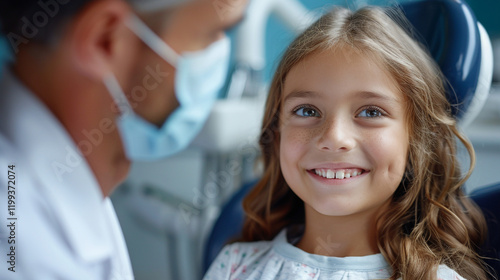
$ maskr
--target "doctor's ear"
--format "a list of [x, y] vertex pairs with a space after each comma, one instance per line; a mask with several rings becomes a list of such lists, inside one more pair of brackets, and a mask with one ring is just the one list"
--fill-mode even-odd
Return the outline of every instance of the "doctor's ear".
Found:
[[138, 40], [127, 28], [124, 22], [130, 17], [132, 10], [124, 0], [103, 0], [101, 1], [92, 1], [82, 10], [76, 15], [65, 34], [67, 44], [69, 48], [71, 61], [82, 74], [92, 79], [101, 80], [110, 72], [119, 69], [118, 65], [123, 63], [124, 60], [131, 59], [130, 55], [131, 49], [129, 48], [131, 40]]

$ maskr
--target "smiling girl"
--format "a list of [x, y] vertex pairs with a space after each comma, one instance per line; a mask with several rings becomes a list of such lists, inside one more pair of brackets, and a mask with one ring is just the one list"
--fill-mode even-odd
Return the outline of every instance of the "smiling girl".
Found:
[[480, 243], [485, 231], [484, 219], [476, 208], [462, 192], [461, 188], [471, 171], [462, 177], [456, 157], [456, 137], [467, 147], [474, 164], [474, 153], [470, 144], [458, 131], [445, 95], [442, 75], [430, 56], [381, 8], [367, 7], [354, 12], [339, 7], [325, 15], [296, 39], [287, 49], [274, 77], [267, 102], [260, 142], [264, 160], [264, 176], [243, 202], [247, 217], [243, 232], [246, 243], [235, 243], [224, 248], [204, 279], [401, 279], [487, 279], [481, 263], [474, 250]]

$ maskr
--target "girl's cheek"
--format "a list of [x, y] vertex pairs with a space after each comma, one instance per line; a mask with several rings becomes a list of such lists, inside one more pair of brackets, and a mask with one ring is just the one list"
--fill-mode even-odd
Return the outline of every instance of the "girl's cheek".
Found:
[[289, 127], [285, 127], [287, 128], [282, 129], [282, 133], [281, 142], [282, 146], [288, 146], [289, 148], [296, 147], [294, 148], [299, 148], [310, 143], [313, 139], [314, 132], [309, 129], [305, 128], [299, 128], [295, 127], [291, 128]]
[[400, 128], [396, 127], [389, 129], [380, 131], [380, 133], [365, 138], [367, 142], [365, 146], [370, 148], [370, 156], [376, 163], [376, 165], [384, 171], [383, 173], [388, 180], [398, 183], [402, 178], [406, 166], [408, 150], [408, 144], [406, 132], [403, 127]]

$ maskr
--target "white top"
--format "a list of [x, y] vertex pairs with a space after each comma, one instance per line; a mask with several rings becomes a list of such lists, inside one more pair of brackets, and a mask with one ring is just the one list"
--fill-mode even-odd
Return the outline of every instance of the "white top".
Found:
[[[378, 254], [359, 257], [349, 257], [341, 258], [310, 254], [294, 246], [287, 238], [286, 230], [282, 230], [273, 241], [264, 241], [244, 243], [237, 243], [225, 246], [211, 266], [203, 280], [232, 280], [259, 279], [272, 280], [276, 279], [289, 280], [345, 280], [386, 279], [390, 278], [392, 270], [382, 255]], [[437, 272], [439, 280], [464, 280], [456, 272], [444, 265], [440, 265]]]
[[[8, 71], [3, 71], [4, 75], [0, 83], [0, 259], [0, 279], [83, 279], [118, 279], [123, 280], [134, 279], [127, 249], [119, 223], [109, 198], [104, 198], [97, 182], [86, 161], [77, 151], [77, 147], [61, 124], [46, 107]], [[8, 209], [9, 194], [14, 195], [14, 204]], [[16, 255], [13, 262], [7, 263], [12, 258], [12, 252]]]

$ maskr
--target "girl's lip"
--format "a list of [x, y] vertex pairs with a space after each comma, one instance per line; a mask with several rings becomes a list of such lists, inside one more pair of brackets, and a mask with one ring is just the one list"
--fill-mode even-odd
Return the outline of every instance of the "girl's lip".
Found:
[[309, 171], [309, 170], [322, 169], [329, 169], [333, 170], [338, 169], [359, 169], [366, 170], [368, 169], [351, 163], [343, 162], [339, 162], [337, 163], [328, 163], [316, 165], [306, 169]]

